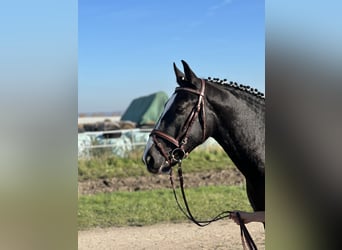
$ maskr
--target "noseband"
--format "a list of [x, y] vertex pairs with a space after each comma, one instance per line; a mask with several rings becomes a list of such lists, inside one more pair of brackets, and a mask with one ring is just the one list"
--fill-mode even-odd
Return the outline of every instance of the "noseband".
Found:
[[[198, 100], [196, 105], [192, 110], [188, 118], [183, 126], [179, 135], [175, 138], [157, 129], [152, 130], [151, 135], [156, 146], [164, 157], [168, 165], [171, 166], [173, 163], [182, 161], [188, 154], [190, 152], [186, 152], [184, 148], [188, 141], [189, 133], [192, 127], [194, 122], [198, 116], [199, 113], [202, 112], [202, 122], [201, 124], [203, 129], [202, 136], [202, 141], [204, 141], [206, 134], [205, 111], [205, 104], [204, 100], [205, 88], [205, 80], [201, 78], [201, 88], [199, 91], [194, 89], [183, 87], [176, 87], [175, 92], [183, 91], [192, 93], [198, 95]], [[164, 139], [176, 147], [174, 149], [167, 153], [164, 146], [158, 141], [158, 137]]]

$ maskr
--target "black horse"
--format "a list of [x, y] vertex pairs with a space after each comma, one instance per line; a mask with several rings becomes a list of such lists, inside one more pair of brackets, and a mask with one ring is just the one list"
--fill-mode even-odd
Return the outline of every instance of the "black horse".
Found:
[[201, 144], [209, 137], [213, 137], [223, 148], [246, 179], [247, 194], [254, 211], [265, 211], [265, 100], [263, 94], [252, 88], [232, 82], [228, 83], [216, 78], [201, 79], [196, 76], [185, 61], [181, 61], [184, 68], [184, 74], [174, 65], [177, 82], [179, 86], [166, 104], [164, 111], [151, 134], [142, 159], [151, 173], [164, 173], [169, 172], [171, 168], [184, 158], [197, 146]]

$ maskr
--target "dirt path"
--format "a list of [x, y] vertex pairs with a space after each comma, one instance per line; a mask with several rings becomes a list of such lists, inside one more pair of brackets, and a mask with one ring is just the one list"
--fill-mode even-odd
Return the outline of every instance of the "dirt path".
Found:
[[[169, 175], [150, 175], [146, 176], [142, 176], [122, 178], [102, 179], [91, 181], [78, 182], [78, 191], [80, 195], [86, 195], [106, 192], [125, 191], [152, 190], [160, 188], [169, 188], [170, 184]], [[216, 185], [243, 185], [244, 179], [241, 173], [236, 169], [236, 168], [233, 168], [220, 171], [209, 171], [189, 174], [185, 173], [184, 175], [185, 183], [186, 187], [194, 187]]]
[[[201, 228], [191, 223], [173, 224], [159, 224], [150, 226], [138, 227], [127, 227], [100, 229], [94, 229], [87, 231], [82, 231], [78, 232], [78, 249], [81, 250], [132, 250], [161, 250], [188, 249], [192, 250], [205, 249], [243, 249], [240, 236], [240, 230], [238, 226], [230, 220], [226, 220], [213, 223], [207, 227]], [[251, 223], [246, 225], [259, 250], [260, 249], [265, 249], [265, 233], [262, 223]]]

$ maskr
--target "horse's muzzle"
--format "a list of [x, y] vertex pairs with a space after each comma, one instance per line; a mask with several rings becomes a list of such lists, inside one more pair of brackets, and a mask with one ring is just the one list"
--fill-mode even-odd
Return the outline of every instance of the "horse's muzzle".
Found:
[[168, 161], [167, 161], [162, 157], [155, 157], [150, 153], [152, 152], [148, 152], [144, 154], [142, 159], [147, 168], [147, 169], [150, 173], [157, 174], [166, 174], [170, 172], [171, 168], [171, 166]]

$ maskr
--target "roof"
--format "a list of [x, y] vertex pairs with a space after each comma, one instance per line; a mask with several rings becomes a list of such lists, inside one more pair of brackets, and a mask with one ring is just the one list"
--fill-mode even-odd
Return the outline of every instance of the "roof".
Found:
[[135, 122], [138, 126], [149, 125], [154, 125], [157, 121], [163, 111], [165, 103], [167, 102], [168, 98], [167, 94], [164, 92], [157, 92], [150, 95], [137, 98], [132, 101], [127, 109], [124, 113], [121, 118], [122, 121], [130, 121]]

